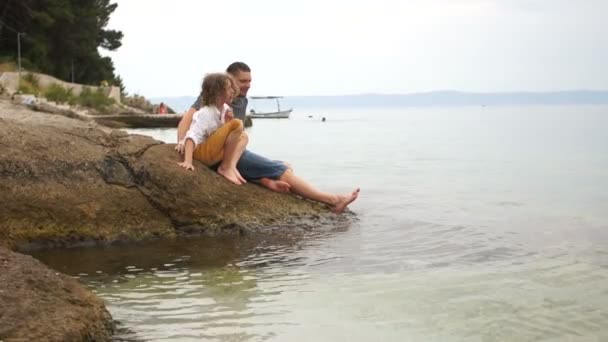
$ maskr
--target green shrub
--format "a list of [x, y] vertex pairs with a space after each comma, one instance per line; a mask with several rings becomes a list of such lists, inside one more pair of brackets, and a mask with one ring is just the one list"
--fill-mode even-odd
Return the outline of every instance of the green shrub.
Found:
[[44, 97], [49, 100], [61, 104], [72, 101], [73, 95], [71, 89], [67, 89], [57, 84], [52, 84], [44, 91]]
[[127, 96], [122, 99], [122, 102], [128, 106], [143, 110], [149, 113], [151, 113], [155, 112], [155, 106], [148, 100], [143, 96], [136, 94], [135, 94], [131, 96]]
[[83, 106], [93, 108], [102, 112], [107, 112], [110, 106], [116, 102], [113, 99], [109, 98], [102, 89], [98, 89], [94, 91], [87, 87], [85, 87], [80, 94], [78, 98], [77, 103]]
[[25, 94], [31, 94], [37, 96], [40, 94], [40, 91], [38, 79], [34, 74], [28, 73], [21, 77], [19, 84], [18, 91]]
[[26, 81], [22, 80], [21, 79], [18, 90], [20, 93], [27, 94], [37, 95], [39, 94], [39, 90], [34, 86], [30, 83]]
[[34, 74], [30, 73], [26, 73], [22, 78], [22, 80], [27, 82], [31, 84], [34, 88], [39, 89], [39, 81], [37, 77]]

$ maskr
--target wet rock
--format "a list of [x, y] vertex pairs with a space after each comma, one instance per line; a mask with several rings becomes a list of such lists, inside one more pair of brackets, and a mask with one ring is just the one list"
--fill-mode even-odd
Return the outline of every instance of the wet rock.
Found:
[[98, 298], [89, 290], [74, 279], [48, 268], [32, 257], [13, 252], [0, 246], [0, 341], [110, 341], [114, 327], [111, 316], [105, 308], [102, 300]]

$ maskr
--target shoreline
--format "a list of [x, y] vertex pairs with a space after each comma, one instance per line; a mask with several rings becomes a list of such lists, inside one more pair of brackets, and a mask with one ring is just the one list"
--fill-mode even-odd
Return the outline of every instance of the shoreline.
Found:
[[[101, 300], [79, 283], [16, 251], [34, 248], [62, 248], [139, 242], [193, 236], [232, 236], [294, 233], [292, 229], [311, 230], [337, 220], [349, 220], [348, 215], [337, 218], [324, 206], [286, 194], [275, 193], [254, 184], [235, 186], [201, 164], [195, 172], [185, 172], [177, 166], [178, 157], [172, 146], [141, 135], [132, 135], [100, 125], [91, 120], [70, 118], [71, 114], [38, 112], [0, 98], [0, 174], [3, 178], [0, 188], [0, 254], [0, 266], [5, 277], [0, 283], [0, 307], [14, 308], [0, 321], [0, 340], [22, 339], [41, 340], [39, 332], [63, 328], [55, 340], [111, 340], [111, 315], [103, 314], [105, 307], [92, 304]], [[63, 290], [69, 281], [75, 289], [68, 292]], [[50, 282], [50, 275], [62, 278], [57, 282]], [[15, 306], [23, 297], [32, 299]], [[74, 317], [78, 307], [85, 311]], [[32, 274], [34, 278], [22, 277], [23, 273]], [[57, 324], [54, 319], [60, 319], [66, 324]], [[92, 329], [101, 322], [104, 328]], [[27, 291], [17, 293], [14, 287]], [[92, 306], [98, 314], [91, 314]], [[34, 309], [36, 316], [29, 314]]]

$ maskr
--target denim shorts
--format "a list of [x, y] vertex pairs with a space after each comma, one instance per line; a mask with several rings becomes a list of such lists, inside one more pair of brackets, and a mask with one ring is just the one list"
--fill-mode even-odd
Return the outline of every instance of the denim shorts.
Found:
[[283, 162], [269, 159], [256, 154], [246, 149], [237, 163], [237, 169], [242, 176], [247, 180], [257, 180], [261, 178], [265, 178], [276, 179], [280, 178], [287, 169], [287, 167]]

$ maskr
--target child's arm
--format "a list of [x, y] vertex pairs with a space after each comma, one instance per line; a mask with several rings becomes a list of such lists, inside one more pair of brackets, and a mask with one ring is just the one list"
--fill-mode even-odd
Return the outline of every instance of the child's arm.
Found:
[[194, 170], [194, 168], [192, 164], [193, 155], [194, 143], [192, 139], [187, 139], [185, 143], [185, 145], [184, 162], [178, 164], [182, 167], [188, 170]]
[[180, 154], [184, 152], [184, 142], [185, 136], [188, 131], [190, 126], [193, 119], [193, 116], [196, 110], [193, 106], [184, 114], [178, 125], [177, 134], [177, 144], [175, 148]]
[[178, 164], [181, 166], [190, 170], [195, 170], [192, 164], [194, 147], [204, 142], [205, 137], [210, 135], [209, 115], [206, 115], [203, 108], [199, 113], [195, 115], [185, 136], [184, 141], [185, 141], [184, 146], [185, 150], [184, 157], [184, 162]]
[[224, 115], [224, 123], [226, 123], [234, 119], [233, 111], [230, 107], [229, 109], [227, 109]]
[[184, 146], [186, 133], [187, 133], [193, 120], [194, 113], [202, 108], [202, 94], [200, 94], [196, 100], [192, 105], [187, 112], [185, 112], [180, 121], [178, 125], [177, 134], [177, 144], [175, 150], [180, 153], [184, 153]]

